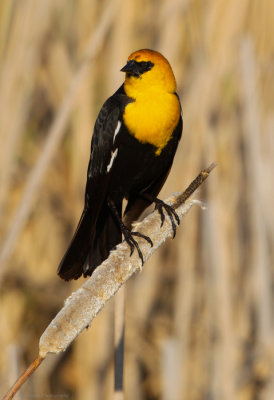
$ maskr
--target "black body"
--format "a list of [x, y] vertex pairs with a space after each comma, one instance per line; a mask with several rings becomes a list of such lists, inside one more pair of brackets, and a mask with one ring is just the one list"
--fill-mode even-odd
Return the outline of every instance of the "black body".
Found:
[[[132, 212], [136, 220], [144, 209], [150, 205], [152, 201], [142, 199], [138, 194], [145, 194], [152, 199], [156, 198], [164, 183], [169, 173], [182, 131], [182, 119], [181, 116], [171, 138], [159, 156], [155, 154], [156, 149], [153, 145], [141, 143], [130, 134], [124, 124], [122, 116], [125, 106], [134, 100], [125, 95], [123, 84], [117, 92], [106, 101], [99, 114], [95, 124], [91, 145], [91, 154], [88, 169], [84, 209], [74, 237], [58, 268], [58, 273], [64, 280], [76, 279], [83, 275], [91, 275], [95, 268], [108, 257], [109, 251], [122, 241], [122, 233], [118, 222], [108, 205], [108, 199], [112, 199], [121, 218], [122, 216], [122, 202], [125, 197], [128, 201], [125, 213]], [[117, 128], [117, 124], [121, 125], [119, 131], [114, 135]], [[112, 157], [114, 162], [109, 165]], [[116, 150], [115, 157], [112, 155]]]

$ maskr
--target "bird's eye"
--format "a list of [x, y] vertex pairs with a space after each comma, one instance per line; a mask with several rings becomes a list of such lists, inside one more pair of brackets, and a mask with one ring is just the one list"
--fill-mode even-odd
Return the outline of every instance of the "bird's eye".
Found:
[[137, 62], [139, 71], [141, 74], [150, 70], [151, 70], [154, 65], [152, 62], [148, 61], [140, 61], [142, 62]]

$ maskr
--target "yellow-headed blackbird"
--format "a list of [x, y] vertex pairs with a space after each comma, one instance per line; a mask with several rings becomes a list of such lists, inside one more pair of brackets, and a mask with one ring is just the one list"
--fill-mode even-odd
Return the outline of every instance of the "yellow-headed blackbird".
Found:
[[90, 275], [99, 264], [108, 257], [109, 253], [122, 239], [122, 233], [132, 252], [136, 248], [142, 261], [143, 257], [137, 242], [134, 237], [139, 236], [144, 238], [152, 245], [150, 238], [131, 230], [122, 223], [122, 200], [127, 199], [125, 214], [131, 213], [136, 220], [146, 208], [154, 201], [164, 223], [163, 209], [167, 212], [172, 224], [174, 235], [176, 231], [175, 221], [179, 223], [178, 217], [174, 210], [157, 197], [169, 173], [182, 131], [182, 116], [180, 103], [176, 90], [176, 81], [170, 65], [164, 56], [155, 51], [144, 49], [135, 52], [129, 56], [127, 64], [120, 70], [126, 73], [124, 84], [104, 103], [95, 124], [91, 145], [91, 152], [87, 175], [84, 210], [73, 238], [58, 268], [58, 274], [65, 280], [76, 279], [83, 275]]

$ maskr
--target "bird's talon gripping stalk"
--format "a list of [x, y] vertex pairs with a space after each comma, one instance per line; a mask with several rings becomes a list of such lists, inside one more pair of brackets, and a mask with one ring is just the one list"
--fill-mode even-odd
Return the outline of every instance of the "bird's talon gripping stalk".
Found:
[[131, 234], [132, 235], [143, 238], [145, 240], [152, 246], [150, 247], [153, 247], [153, 243], [151, 239], [147, 236], [142, 234], [139, 232], [130, 232]]
[[175, 237], [176, 233], [176, 228], [175, 220], [177, 223], [177, 227], [180, 223], [180, 220], [178, 215], [174, 209], [170, 206], [159, 199], [156, 199], [154, 200], [155, 204], [155, 210], [158, 210], [159, 213], [161, 218], [161, 228], [164, 222], [165, 218], [165, 216], [163, 210], [164, 209], [167, 213], [171, 223], [173, 232], [173, 238]]
[[121, 230], [124, 236], [125, 241], [126, 241], [130, 248], [130, 256], [132, 256], [135, 247], [137, 251], [140, 259], [141, 259], [142, 265], [144, 264], [143, 255], [141, 251], [138, 242], [132, 237], [134, 236], [143, 238], [145, 240], [153, 247], [153, 243], [151, 239], [149, 237], [138, 232], [131, 232], [129, 228], [128, 228], [122, 223], [119, 225], [121, 226]]
[[122, 221], [120, 217], [114, 202], [110, 199], [108, 199], [108, 206], [109, 206], [114, 217], [119, 224], [121, 231], [124, 236], [125, 241], [126, 241], [130, 248], [130, 256], [132, 256], [135, 247], [137, 251], [142, 263], [143, 266], [144, 263], [143, 256], [138, 243], [133, 237], [134, 236], [142, 238], [145, 240], [153, 247], [153, 243], [151, 239], [147, 236], [139, 232], [132, 232]]

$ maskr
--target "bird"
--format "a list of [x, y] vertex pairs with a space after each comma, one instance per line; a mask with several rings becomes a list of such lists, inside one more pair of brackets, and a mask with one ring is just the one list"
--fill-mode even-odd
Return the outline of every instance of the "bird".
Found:
[[[123, 216], [137, 220], [148, 206], [154, 203], [161, 216], [161, 226], [164, 221], [166, 212], [170, 220], [174, 237], [180, 221], [175, 210], [157, 197], [169, 174], [183, 129], [182, 107], [177, 93], [175, 76], [167, 59], [159, 52], [149, 49], [142, 49], [132, 53], [128, 58], [126, 65], [120, 70], [125, 73], [125, 81], [114, 94], [105, 101], [96, 120], [91, 142], [91, 150], [87, 173], [87, 178], [83, 211], [74, 235], [58, 267], [58, 275], [65, 280], [77, 279], [82, 276], [87, 277], [107, 258], [109, 254], [122, 240], [123, 235], [129, 246], [131, 255], [136, 248], [143, 264], [143, 256], [138, 244], [137, 237], [141, 237], [153, 246], [152, 241], [148, 236], [135, 232], [123, 223]], [[122, 216], [122, 202], [127, 201], [124, 213]]]

